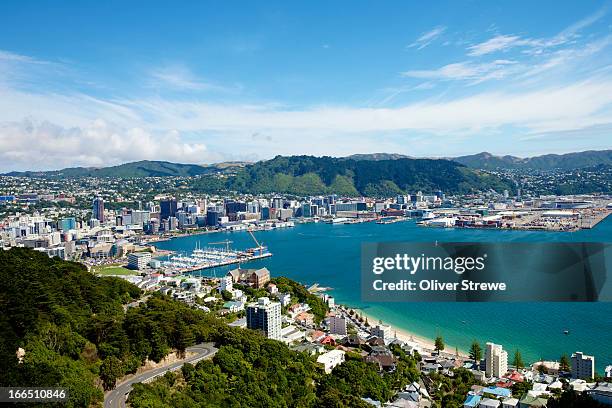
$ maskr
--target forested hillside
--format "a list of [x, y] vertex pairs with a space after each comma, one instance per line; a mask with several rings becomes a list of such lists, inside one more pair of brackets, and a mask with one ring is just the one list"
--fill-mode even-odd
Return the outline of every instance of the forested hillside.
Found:
[[[0, 252], [0, 307], [2, 311], [0, 315], [0, 386], [45, 386], [64, 387], [69, 390], [70, 401], [62, 406], [73, 407], [101, 406], [104, 389], [113, 388], [117, 379], [136, 370], [148, 359], [158, 361], [174, 349], [180, 351], [196, 343], [212, 341], [219, 349], [213, 359], [199, 362], [196, 366], [187, 365], [177, 374], [169, 374], [154, 383], [137, 385], [129, 396], [133, 407], [322, 407], [367, 407], [361, 398], [388, 400], [396, 390], [419, 378], [415, 359], [394, 348], [399, 360], [396, 372], [380, 375], [375, 365], [363, 361], [360, 355], [348, 355], [346, 363], [335, 368], [331, 374], [325, 374], [312, 355], [292, 351], [283, 343], [265, 338], [259, 333], [250, 330], [230, 327], [222, 320], [162, 295], [152, 295], [146, 303], [136, 307], [124, 308], [125, 304], [139, 297], [141, 293], [137, 287], [120, 279], [96, 277], [79, 264], [50, 258], [38, 252], [23, 247]], [[277, 283], [300, 298], [303, 288], [296, 283], [281, 277]], [[21, 347], [25, 352], [22, 363], [18, 360], [16, 352]]]
[[227, 179], [227, 188], [234, 191], [256, 193], [268, 193], [275, 192], [302, 195], [311, 195], [333, 193], [349, 196], [379, 196], [389, 197], [400, 193], [421, 191], [430, 193], [439, 190], [451, 193], [493, 190], [501, 191], [505, 189], [512, 190], [513, 186], [509, 181], [477, 170], [469, 169], [455, 162], [444, 160], [414, 159], [376, 160], [363, 160], [341, 159], [329, 157], [295, 156], [288, 157], [278, 156], [272, 160], [259, 162], [240, 170], [235, 176]]

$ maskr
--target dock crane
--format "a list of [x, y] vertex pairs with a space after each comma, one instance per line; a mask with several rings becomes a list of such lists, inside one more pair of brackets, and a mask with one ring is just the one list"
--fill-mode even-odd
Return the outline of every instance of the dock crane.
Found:
[[259, 242], [256, 238], [253, 233], [252, 228], [248, 228], [247, 231], [250, 235], [253, 240], [257, 246], [256, 245], [256, 249], [260, 251], [260, 253], [262, 252], [264, 247], [262, 243]]

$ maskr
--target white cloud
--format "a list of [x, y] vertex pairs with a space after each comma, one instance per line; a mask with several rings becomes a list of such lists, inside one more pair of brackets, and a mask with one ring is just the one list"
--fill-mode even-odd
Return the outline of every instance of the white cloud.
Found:
[[437, 69], [429, 70], [411, 70], [401, 73], [402, 76], [407, 77], [423, 79], [452, 80], [480, 80], [496, 78], [498, 79], [506, 76], [508, 68], [516, 63], [516, 61], [506, 60], [501, 59], [486, 63], [461, 62], [449, 64]]
[[438, 26], [422, 34], [421, 36], [408, 46], [408, 48], [415, 48], [415, 47], [419, 50], [423, 49], [429, 45], [443, 34], [446, 30], [446, 26]]
[[55, 169], [72, 166], [100, 166], [144, 159], [161, 160], [195, 163], [208, 162], [218, 157], [208, 151], [204, 143], [186, 143], [181, 140], [180, 134], [176, 131], [170, 131], [157, 135], [147, 130], [137, 127], [127, 129], [109, 123], [103, 120], [96, 120], [83, 127], [64, 127], [45, 121], [38, 121], [31, 119], [25, 119], [19, 122], [5, 122], [0, 125], [0, 161], [12, 169]]
[[195, 74], [188, 68], [180, 64], [173, 64], [151, 70], [148, 85], [154, 88], [160, 88], [179, 91], [207, 91], [224, 92], [237, 91], [236, 87], [231, 88], [222, 86], [206, 81]]
[[491, 53], [493, 52], [502, 51], [518, 45], [521, 41], [519, 36], [502, 35], [498, 35], [484, 42], [468, 47], [470, 57], [471, 56], [479, 56]]
[[472, 45], [468, 47], [468, 55], [473, 56], [481, 56], [493, 53], [506, 51], [516, 47], [527, 47], [526, 52], [533, 55], [537, 55], [542, 53], [547, 49], [565, 44], [574, 40], [579, 36], [579, 32], [595, 23], [607, 14], [607, 7], [602, 7], [598, 11], [587, 17], [578, 21], [551, 38], [526, 38], [516, 35], [497, 35], [483, 42]]

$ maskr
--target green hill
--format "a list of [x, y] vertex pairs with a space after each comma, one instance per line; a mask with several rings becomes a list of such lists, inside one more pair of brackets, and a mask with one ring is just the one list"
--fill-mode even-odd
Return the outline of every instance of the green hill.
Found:
[[351, 196], [390, 196], [404, 192], [433, 192], [439, 190], [451, 193], [493, 189], [500, 191], [504, 189], [513, 190], [510, 182], [477, 170], [470, 169], [460, 164], [446, 160], [412, 159], [403, 158], [388, 160], [355, 160], [343, 158], [302, 156], [294, 156], [288, 157], [278, 156], [271, 160], [259, 162], [246, 167], [227, 180], [227, 190], [255, 193], [286, 193], [300, 195], [311, 195], [333, 193]]

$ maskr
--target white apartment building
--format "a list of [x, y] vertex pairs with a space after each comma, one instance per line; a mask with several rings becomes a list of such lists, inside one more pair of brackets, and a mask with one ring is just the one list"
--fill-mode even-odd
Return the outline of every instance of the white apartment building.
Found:
[[280, 340], [282, 336], [281, 329], [281, 304], [277, 302], [271, 302], [268, 297], [260, 297], [257, 303], [250, 303], [247, 308], [247, 327], [251, 329], [263, 331], [266, 336], [271, 339]]
[[371, 334], [378, 337], [384, 339], [382, 340], [387, 340], [391, 338], [392, 336], [392, 331], [390, 325], [379, 324], [371, 330]]
[[138, 270], [145, 269], [148, 265], [152, 258], [151, 253], [149, 252], [140, 252], [136, 253], [130, 253], [128, 256], [128, 268]]
[[318, 363], [323, 364], [325, 373], [330, 374], [333, 368], [341, 364], [345, 361], [345, 351], [336, 349], [322, 354], [318, 356], [317, 361]]
[[223, 276], [220, 280], [219, 291], [228, 290], [226, 291], [232, 292], [233, 288], [233, 283], [232, 276], [230, 275], [225, 275], [227, 276]]
[[508, 355], [501, 345], [499, 345], [489, 342], [486, 343], [485, 358], [485, 373], [487, 377], [495, 377], [499, 378], [506, 374], [508, 365]]
[[594, 378], [595, 371], [595, 367], [594, 356], [585, 355], [581, 352], [575, 352], [571, 357], [571, 372], [572, 378], [581, 379], [590, 379]]

